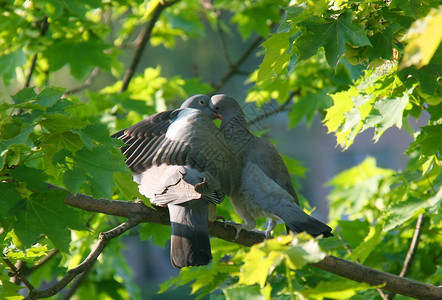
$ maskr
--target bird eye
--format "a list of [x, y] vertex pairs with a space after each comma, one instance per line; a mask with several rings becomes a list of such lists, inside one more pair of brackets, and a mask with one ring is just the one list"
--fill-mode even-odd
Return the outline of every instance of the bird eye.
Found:
[[202, 106], [204, 104], [204, 100], [200, 100], [199, 102]]

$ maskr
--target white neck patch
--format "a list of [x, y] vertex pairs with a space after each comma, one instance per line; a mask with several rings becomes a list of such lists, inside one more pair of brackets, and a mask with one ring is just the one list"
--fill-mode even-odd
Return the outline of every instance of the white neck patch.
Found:
[[166, 133], [166, 138], [167, 138], [171, 140], [178, 140], [183, 137], [183, 130], [187, 127], [189, 126], [189, 117], [196, 113], [199, 113], [197, 109], [190, 108], [186, 108], [179, 113], [177, 118], [169, 127]]

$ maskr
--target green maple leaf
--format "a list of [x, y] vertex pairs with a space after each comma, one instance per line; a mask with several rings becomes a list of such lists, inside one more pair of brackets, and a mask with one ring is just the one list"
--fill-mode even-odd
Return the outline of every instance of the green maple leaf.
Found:
[[24, 50], [20, 50], [13, 52], [10, 53], [1, 57], [0, 58], [0, 77], [3, 77], [3, 79], [6, 85], [12, 80], [16, 77], [16, 67], [20, 67], [24, 65], [26, 62], [26, 57], [23, 51]]
[[37, 95], [33, 87], [30, 87], [22, 89], [21, 90], [11, 97], [15, 105], [16, 104], [23, 104], [36, 98]]
[[311, 93], [304, 96], [299, 99], [299, 101], [294, 104], [292, 109], [289, 115], [290, 121], [289, 126], [296, 126], [303, 118], [305, 115], [307, 123], [307, 126], [310, 126], [318, 109], [323, 109], [331, 107], [332, 102], [332, 98], [327, 95], [327, 90], [322, 90], [316, 93]]
[[375, 250], [375, 249], [379, 244], [382, 240], [382, 236], [383, 222], [378, 222], [374, 227], [370, 227], [370, 229], [369, 233], [361, 244], [353, 250], [352, 257], [353, 260], [358, 260], [362, 263], [366, 260], [371, 252]]
[[39, 192], [45, 192], [47, 189], [47, 187], [43, 180], [48, 176], [41, 170], [25, 166], [26, 165], [21, 165], [9, 170], [10, 175], [17, 181], [26, 183], [28, 189]]
[[262, 45], [266, 51], [263, 61], [260, 66], [257, 76], [257, 83], [271, 77], [279, 75], [281, 71], [285, 69], [290, 59], [290, 55], [287, 51], [290, 45], [289, 40], [291, 33], [289, 32], [281, 32], [283, 33], [278, 33], [272, 36], [266, 41]]
[[69, 252], [70, 234], [69, 229], [85, 230], [84, 221], [76, 211], [64, 204], [64, 199], [67, 195], [67, 191], [59, 190], [49, 190], [48, 192], [32, 194], [28, 199], [24, 199], [17, 204], [12, 210], [18, 220], [14, 227], [14, 229], [20, 241], [23, 243], [24, 247], [29, 248], [37, 239], [41, 234], [45, 235], [54, 243], [55, 247], [65, 252]]
[[423, 155], [430, 156], [434, 154], [440, 153], [442, 150], [442, 124], [437, 124], [435, 125], [430, 125], [423, 127], [419, 135], [417, 136], [416, 140], [413, 145], [421, 144], [421, 151]]
[[354, 106], [352, 98], [360, 95], [356, 88], [352, 87], [347, 91], [344, 91], [336, 93], [331, 96], [333, 100], [334, 104], [333, 106], [326, 110], [326, 115], [324, 120], [329, 132], [333, 132], [338, 130], [345, 121], [345, 114], [351, 110]]
[[305, 27], [306, 31], [301, 36], [295, 43], [298, 49], [300, 60], [304, 60], [316, 54], [320, 47], [324, 47], [327, 61], [331, 67], [336, 68], [338, 61], [344, 54], [346, 49], [345, 46], [348, 43], [354, 46], [362, 46], [371, 45], [369, 40], [365, 34], [363, 25], [359, 24], [355, 24], [351, 22], [352, 14], [350, 11], [344, 11], [337, 19], [329, 18], [326, 19], [314, 16], [299, 24]]
[[414, 66], [409, 67], [401, 70], [398, 73], [399, 78], [404, 82], [410, 82], [412, 78], [416, 79], [420, 84], [422, 91], [430, 95], [434, 95], [439, 96], [441, 92], [440, 84], [439, 80], [440, 76], [440, 71], [442, 68], [442, 42], [438, 48], [434, 55], [428, 64], [418, 69]]
[[72, 169], [68, 169], [64, 172], [63, 177], [63, 183], [69, 191], [75, 194], [79, 192], [80, 189], [86, 181], [87, 179], [87, 175], [82, 169], [75, 165], [74, 165]]
[[21, 197], [20, 193], [15, 189], [15, 184], [14, 184], [10, 182], [0, 182], [0, 216], [5, 218], [8, 214], [9, 209], [11, 209]]
[[70, 65], [71, 74], [77, 79], [81, 79], [95, 67], [99, 67], [105, 70], [110, 70], [115, 58], [104, 52], [111, 47], [101, 41], [93, 41], [95, 40], [87, 41], [63, 40], [61, 41], [57, 41], [48, 48], [44, 53], [45, 57], [49, 60], [50, 70], [55, 71], [66, 65]]
[[255, 285], [257, 286], [248, 286], [230, 287], [226, 288], [223, 290], [226, 295], [227, 300], [228, 299], [248, 299], [263, 300], [267, 298], [265, 296], [261, 294], [259, 286]]
[[104, 146], [99, 146], [92, 149], [83, 148], [83, 149], [73, 154], [73, 157], [76, 164], [79, 167], [87, 174], [91, 184], [91, 190], [94, 197], [104, 197], [110, 199], [112, 195], [113, 181], [113, 172], [129, 172], [129, 170], [121, 156], [115, 152], [117, 149]]
[[367, 55], [371, 62], [372, 61], [378, 58], [389, 59], [393, 56], [393, 33], [397, 26], [391, 26], [381, 32], [376, 33], [369, 37], [370, 42], [373, 46], [367, 48]]
[[375, 135], [374, 137], [375, 141], [378, 141], [381, 135], [389, 128], [393, 126], [400, 128], [402, 127], [403, 112], [406, 106], [409, 101], [409, 96], [406, 92], [402, 97], [392, 99], [388, 98], [382, 99], [374, 103], [373, 107], [374, 109], [368, 116], [365, 122], [363, 130], [372, 126], [376, 127], [375, 128]]

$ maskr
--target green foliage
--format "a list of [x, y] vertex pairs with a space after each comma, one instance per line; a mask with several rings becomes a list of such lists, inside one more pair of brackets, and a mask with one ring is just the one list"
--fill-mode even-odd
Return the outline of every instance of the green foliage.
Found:
[[[184, 0], [174, 2], [153, 0], [99, 1], [5, 1], [0, 15], [0, 190], [0, 239], [3, 257], [14, 264], [20, 261], [32, 271], [27, 277], [35, 287], [66, 274], [67, 270], [78, 265], [95, 245], [99, 233], [119, 224], [114, 217], [88, 213], [63, 204], [67, 193], [85, 193], [97, 198], [133, 200], [142, 198], [118, 148], [121, 144], [109, 137], [110, 133], [129, 126], [158, 111], [178, 106], [188, 95], [217, 93], [220, 87], [204, 76], [183, 76], [167, 70], [156, 60], [142, 59], [127, 89], [123, 89], [123, 77], [135, 50], [140, 46], [140, 35], [145, 31], [161, 5], [166, 4], [155, 23], [146, 48], [173, 49], [183, 44], [205, 46], [213, 31], [224, 31], [222, 47], [247, 48], [246, 44], [258, 36], [262, 38], [259, 68], [252, 70], [247, 80], [247, 101], [262, 105], [273, 99], [282, 104], [291, 98], [288, 108], [289, 126], [296, 126], [304, 120], [309, 127], [319, 117], [342, 149], [351, 148], [358, 134], [371, 129], [376, 143], [390, 127], [405, 128], [413, 139], [405, 154], [408, 158], [407, 168], [401, 171], [381, 168], [372, 157], [330, 179], [330, 221], [335, 237], [319, 241], [303, 234], [284, 236], [281, 224], [275, 231], [276, 238], [248, 248], [213, 238], [211, 242], [214, 260], [207, 266], [181, 269], [180, 275], [162, 284], [159, 292], [189, 284], [197, 298], [209, 294], [215, 299], [380, 299], [375, 287], [349, 281], [306, 265], [330, 254], [399, 275], [418, 217], [424, 215], [423, 230], [410, 275], [413, 279], [435, 285], [441, 285], [442, 177], [441, 173], [442, 109], [441, 77], [442, 63], [441, 5], [437, 0], [415, 1], [356, 1], [220, 0], [214, 1]], [[124, 247], [120, 237], [111, 241], [76, 293], [76, 297], [124, 299], [135, 299], [143, 297], [121, 252]], [[0, 260], [0, 299], [21, 299], [21, 287], [9, 281], [10, 266]], [[141, 239], [152, 239], [155, 244], [164, 246], [170, 237], [170, 228], [155, 224], [142, 224], [137, 231]], [[236, 222], [242, 222], [227, 199], [217, 212]], [[306, 169], [292, 158], [284, 158], [293, 176], [304, 176]], [[226, 64], [235, 75], [244, 71], [227, 59]], [[420, 128], [409, 126], [410, 119], [420, 120]], [[210, 73], [223, 77], [215, 64]], [[52, 189], [48, 183], [60, 186], [66, 190]], [[220, 51], [206, 56], [222, 56]], [[258, 220], [260, 230], [265, 220]], [[33, 269], [47, 257], [47, 262]]]

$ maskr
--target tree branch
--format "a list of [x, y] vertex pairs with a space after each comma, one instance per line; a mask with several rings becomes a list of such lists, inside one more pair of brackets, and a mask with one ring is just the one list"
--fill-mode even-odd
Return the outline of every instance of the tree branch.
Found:
[[373, 269], [366, 266], [354, 263], [332, 256], [326, 256], [321, 262], [310, 264], [310, 265], [332, 273], [355, 281], [367, 283], [371, 285], [384, 285], [382, 289], [418, 299], [442, 299], [442, 288], [430, 285], [406, 278], [401, 277]]
[[70, 286], [70, 288], [68, 292], [63, 296], [63, 300], [68, 300], [72, 297], [83, 282], [83, 281], [88, 275], [91, 269], [91, 267], [84, 272], [80, 274]]
[[239, 68], [242, 64], [249, 56], [259, 45], [263, 39], [261, 36], [258, 36], [249, 46], [243, 53], [239, 59], [233, 63], [229, 63], [229, 69], [219, 82], [213, 84], [214, 91], [215, 93], [221, 89], [231, 77], [239, 72]]
[[[30, 85], [31, 79], [35, 69], [37, 61], [38, 54], [35, 54], [32, 59], [32, 60], [28, 75], [27, 76], [25, 84], [25, 87], [29, 87]], [[37, 24], [40, 28], [40, 36], [44, 36], [49, 28], [48, 17], [44, 17], [42, 20], [37, 23]]]
[[99, 67], [95, 67], [92, 71], [90, 76], [84, 81], [84, 83], [65, 92], [63, 96], [65, 97], [72, 94], [76, 93], [87, 88], [91, 86], [100, 73], [100, 71], [101, 71]]
[[232, 67], [232, 64], [229, 55], [227, 45], [227, 43], [225, 39], [224, 33], [221, 27], [221, 20], [220, 22], [221, 16], [222, 14], [220, 10], [218, 10], [216, 11], [217, 17], [216, 24], [217, 28], [217, 32], [219, 37], [224, 58], [230, 68]]
[[[318, 263], [309, 264], [312, 266], [326, 271], [355, 281], [367, 283], [371, 285], [384, 285], [381, 289], [415, 298], [436, 299], [442, 299], [442, 288], [423, 283], [413, 280], [376, 270], [369, 267], [348, 261], [332, 256], [328, 256]], [[90, 196], [81, 194], [75, 195], [69, 194], [66, 198], [65, 202], [69, 205], [89, 211], [93, 211], [123, 217], [137, 216], [139, 222], [151, 222], [165, 225], [169, 224], [168, 208], [160, 207], [152, 208], [145, 205], [140, 201], [132, 202], [117, 200], [110, 201], [105, 199], [95, 199]], [[236, 228], [229, 224], [221, 222], [215, 221], [211, 227], [210, 234], [215, 237], [228, 241], [246, 246], [250, 246], [264, 241], [265, 236], [261, 233], [252, 231], [241, 230], [237, 240], [235, 239], [236, 233]]]
[[33, 286], [20, 271], [20, 270], [15, 267], [13, 263], [11, 263], [8, 259], [4, 258], [3, 259], [3, 260], [9, 268], [11, 271], [13, 276], [19, 279], [31, 292], [34, 291], [35, 291], [35, 288]]
[[160, 1], [159, 3], [153, 12], [152, 18], [150, 20], [142, 31], [139, 37], [140, 38], [140, 42], [136, 49], [134, 56], [130, 65], [128, 69], [123, 78], [122, 82], [123, 84], [120, 90], [120, 93], [126, 91], [132, 78], [139, 63], [144, 50], [147, 43], [150, 39], [152, 34], [153, 29], [163, 10], [168, 7], [180, 1], [178, 0], [172, 1]]
[[[421, 230], [423, 225], [425, 221], [424, 214], [419, 215], [419, 216], [417, 220], [415, 229], [409, 249], [404, 260], [403, 267], [399, 275], [401, 277], [407, 277], [413, 263], [418, 247], [422, 230]], [[393, 300], [396, 294], [392, 293], [388, 295], [388, 300]]]
[[283, 111], [287, 110], [287, 107], [291, 102], [294, 96], [300, 94], [300, 88], [296, 90], [291, 92], [285, 102], [279, 106], [272, 110], [264, 113], [264, 114], [257, 117], [249, 121], [248, 122], [249, 127], [250, 126], [255, 124], [273, 115]]
[[56, 294], [65, 287], [77, 276], [83, 273], [88, 271], [92, 266], [98, 257], [102, 252], [110, 240], [117, 237], [131, 228], [139, 224], [142, 220], [142, 216], [130, 214], [130, 215], [127, 221], [108, 231], [100, 234], [99, 239], [95, 247], [85, 259], [78, 266], [67, 271], [66, 275], [51, 287], [47, 289], [42, 291], [38, 291], [34, 289], [31, 289], [29, 295], [24, 299], [34, 299], [45, 298], [50, 297]]

